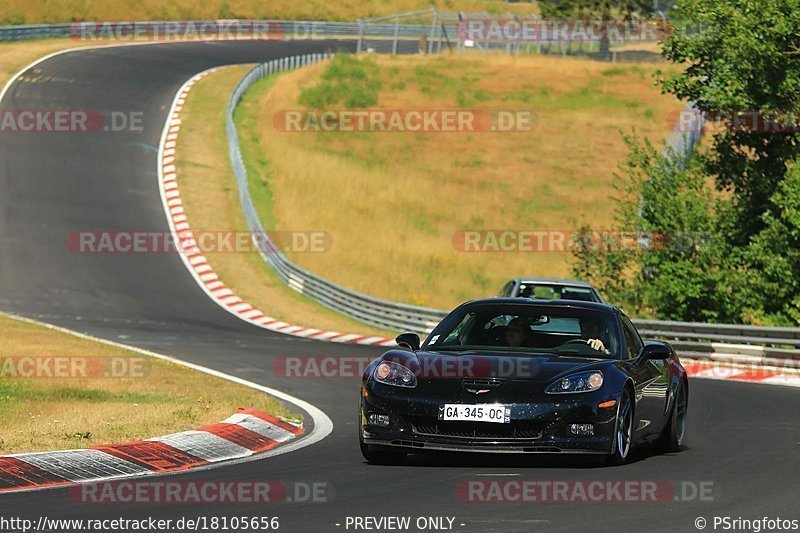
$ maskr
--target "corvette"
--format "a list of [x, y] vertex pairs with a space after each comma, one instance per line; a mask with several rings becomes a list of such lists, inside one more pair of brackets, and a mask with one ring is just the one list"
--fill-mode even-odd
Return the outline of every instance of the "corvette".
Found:
[[362, 377], [359, 419], [359, 441], [363, 456], [369, 463], [397, 463], [409, 453], [444, 451], [503, 453], [575, 453], [604, 455], [609, 465], [627, 463], [632, 447], [655, 440], [667, 451], [680, 451], [684, 441], [689, 388], [687, 376], [672, 347], [666, 342], [642, 340], [634, 325], [620, 309], [603, 303], [562, 300], [525, 300], [517, 298], [494, 298], [465, 303], [451, 312], [428, 336], [422, 346], [418, 335], [408, 332], [397, 337], [398, 349], [391, 349], [367, 366]]

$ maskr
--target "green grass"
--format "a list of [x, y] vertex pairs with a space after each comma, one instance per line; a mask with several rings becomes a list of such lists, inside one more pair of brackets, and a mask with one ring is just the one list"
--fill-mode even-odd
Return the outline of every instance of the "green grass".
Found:
[[367, 58], [359, 60], [348, 54], [338, 54], [328, 63], [319, 80], [316, 84], [301, 91], [297, 102], [304, 106], [319, 110], [342, 104], [348, 109], [363, 108], [374, 105], [377, 101], [381, 83], [379, 79], [379, 71], [375, 62]]
[[78, 400], [91, 403], [105, 403], [109, 402], [138, 404], [168, 402], [169, 396], [162, 394], [145, 394], [122, 391], [118, 392], [90, 388], [62, 387], [46, 390], [33, 388], [29, 382], [19, 381], [13, 381], [2, 378], [0, 382], [0, 405], [12, 405], [19, 400], [39, 400], [43, 399], [58, 400]]

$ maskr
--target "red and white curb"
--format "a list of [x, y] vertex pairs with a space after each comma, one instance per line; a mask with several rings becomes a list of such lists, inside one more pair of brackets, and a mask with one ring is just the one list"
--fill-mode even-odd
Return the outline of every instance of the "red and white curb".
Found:
[[203, 78], [219, 69], [212, 68], [193, 77], [180, 88], [172, 104], [159, 147], [158, 164], [159, 182], [163, 204], [173, 236], [178, 244], [178, 252], [190, 272], [201, 287], [215, 302], [229, 312], [244, 320], [262, 328], [304, 338], [341, 343], [387, 346], [396, 346], [394, 339], [310, 328], [290, 324], [269, 316], [241, 299], [221, 280], [197, 245], [182, 203], [176, 166], [176, 145], [181, 125], [180, 113], [193, 86]]
[[222, 422], [187, 431], [141, 441], [98, 446], [88, 449], [30, 453], [0, 456], [0, 492], [27, 490], [52, 486], [107, 480], [180, 471], [200, 467], [219, 462], [240, 459], [271, 450], [303, 433], [300, 427], [253, 409], [238, 409], [235, 414]]
[[795, 370], [762, 366], [758, 364], [729, 364], [712, 361], [694, 360], [683, 359], [681, 362], [686, 370], [688, 376], [695, 379], [709, 379], [768, 384], [800, 387], [800, 374]]

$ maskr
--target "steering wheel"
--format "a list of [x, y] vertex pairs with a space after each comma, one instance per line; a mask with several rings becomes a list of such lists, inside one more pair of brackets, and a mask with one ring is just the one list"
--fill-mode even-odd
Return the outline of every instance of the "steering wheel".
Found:
[[566, 346], [572, 344], [576, 344], [580, 343], [581, 344], [588, 345], [587, 341], [583, 339], [572, 339], [560, 345], [562, 346]]

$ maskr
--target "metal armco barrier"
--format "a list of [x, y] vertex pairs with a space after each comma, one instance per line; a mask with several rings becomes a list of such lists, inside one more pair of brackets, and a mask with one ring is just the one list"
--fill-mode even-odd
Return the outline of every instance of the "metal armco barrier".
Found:
[[[151, 35], [162, 35], [171, 28], [184, 28], [192, 24], [201, 30], [204, 24], [208, 25], [216, 23], [222, 28], [235, 26], [241, 34], [255, 33], [263, 35], [266, 39], [270, 36], [300, 39], [330, 36], [348, 36], [356, 39], [359, 35], [392, 38], [417, 38], [423, 34], [427, 34], [430, 28], [426, 25], [414, 24], [367, 24], [355, 22], [262, 20], [222, 20], [218, 21], [141, 21], [98, 23], [84, 23], [10, 26], [0, 27], [0, 41], [22, 40], [44, 38], [69, 37], [80, 39], [83, 34], [86, 39], [100, 40], [107, 34], [118, 40], [133, 40]], [[131, 34], [135, 26], [137, 35]], [[213, 32], [213, 26], [207, 30]]]
[[[800, 328], [783, 328], [646, 320], [634, 320], [644, 337], [666, 339], [673, 344], [680, 355], [688, 357], [729, 358], [766, 364], [773, 360], [800, 360]], [[447, 311], [398, 303], [373, 297], [350, 290], [306, 270], [292, 262], [268, 240], [260, 254], [282, 280], [291, 288], [326, 307], [366, 323], [392, 331], [413, 331], [425, 334], [446, 315]], [[229, 152], [237, 182], [240, 200], [250, 231], [257, 235], [266, 235], [249, 193], [247, 173], [243, 162], [233, 115], [243, 95], [257, 81], [270, 74], [290, 70], [327, 59], [329, 54], [314, 54], [277, 60], [257, 66], [247, 73], [234, 90], [227, 108], [226, 127], [229, 144]], [[676, 151], [688, 150], [695, 139], [678, 138]]]
[[[349, 290], [293, 264], [272, 242], [266, 238], [266, 242], [256, 242], [260, 247], [260, 253], [269, 265], [288, 286], [329, 308], [370, 324], [389, 330], [410, 330], [420, 332], [430, 330], [446, 313], [442, 311], [381, 300]], [[247, 173], [243, 161], [233, 118], [233, 114], [244, 93], [257, 81], [270, 74], [290, 70], [329, 58], [328, 54], [312, 54], [303, 56], [278, 59], [255, 67], [245, 75], [234, 90], [227, 108], [226, 127], [229, 144], [229, 152], [239, 191], [240, 202], [250, 230], [255, 235], [266, 235], [249, 193]]]
[[[241, 19], [219, 20], [122, 21], [79, 22], [66, 24], [10, 26], [0, 27], [0, 41], [11, 41], [28, 39], [67, 37], [75, 40], [107, 43], [111, 41], [124, 42], [154, 40], [179, 40], [183, 37], [192, 40], [215, 39], [310, 39], [335, 38], [357, 40], [357, 52], [398, 53], [399, 47], [412, 45], [427, 54], [439, 53], [445, 50], [460, 52], [469, 47], [483, 52], [498, 51], [515, 54], [541, 54], [578, 55], [615, 63], [618, 58], [636, 61], [651, 61], [659, 57], [657, 53], [642, 51], [619, 51], [611, 49], [609, 53], [599, 53], [597, 42], [582, 39], [532, 40], [521, 41], [508, 36], [481, 42], [467, 39], [461, 30], [468, 21], [494, 20], [500, 18], [517, 20], [518, 16], [483, 13], [444, 13], [432, 8], [427, 10], [394, 14], [376, 18], [346, 22], [288, 20], [253, 20]], [[608, 43], [612, 45], [624, 44], [624, 39]], [[526, 20], [536, 20], [538, 15], [531, 14]]]

